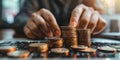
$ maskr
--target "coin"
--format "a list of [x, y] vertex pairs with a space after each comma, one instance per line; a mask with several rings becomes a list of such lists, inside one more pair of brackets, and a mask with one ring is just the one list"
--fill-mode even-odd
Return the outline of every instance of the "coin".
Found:
[[16, 51], [16, 46], [0, 46], [0, 53], [5, 53], [12, 52]]
[[74, 30], [75, 32], [76, 28], [72, 26], [61, 26], [61, 30], [68, 31], [73, 31]]
[[48, 44], [50, 48], [59, 48], [63, 47], [63, 39], [58, 37], [51, 37], [47, 38], [48, 40]]
[[89, 53], [93, 53], [96, 52], [96, 49], [91, 48], [87, 48], [83, 50], [78, 50], [81, 52]]
[[29, 45], [30, 49], [31, 52], [35, 52], [36, 51], [40, 53], [45, 52], [49, 51], [48, 50], [48, 44], [46, 43], [33, 43]]
[[84, 45], [72, 45], [71, 47], [72, 49], [83, 50], [89, 47], [86, 46]]
[[77, 41], [78, 41], [76, 37], [64, 37], [64, 43], [66, 48], [69, 48], [73, 45], [78, 45]]
[[65, 48], [54, 48], [50, 50], [52, 53], [56, 53], [60, 54], [65, 53], [69, 53], [69, 50]]
[[98, 50], [105, 52], [115, 52], [117, 50], [114, 48], [112, 48], [108, 46], [101, 46], [103, 47], [98, 47]]
[[6, 54], [10, 57], [14, 57], [19, 58], [27, 58], [29, 56], [30, 52], [25, 50], [20, 50]]
[[76, 28], [71, 26], [61, 26], [62, 33], [62, 37], [64, 41], [64, 44], [66, 48], [69, 48], [73, 45], [77, 45], [77, 41], [78, 41], [77, 35]]
[[120, 45], [111, 45], [110, 47], [118, 49], [120, 49]]

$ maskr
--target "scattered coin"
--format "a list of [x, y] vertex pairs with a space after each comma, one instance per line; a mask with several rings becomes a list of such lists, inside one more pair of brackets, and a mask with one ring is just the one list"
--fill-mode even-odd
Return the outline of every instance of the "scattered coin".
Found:
[[52, 51], [50, 52], [55, 53], [61, 54], [65, 53], [69, 53], [69, 50], [65, 48], [54, 48], [50, 50]]
[[101, 46], [103, 47], [98, 47], [98, 50], [106, 52], [115, 52], [116, 50], [117, 49], [107, 46]]
[[120, 45], [111, 45], [110, 47], [118, 49], [120, 49]]
[[9, 58], [10, 57], [14, 57], [19, 58], [27, 58], [29, 56], [30, 52], [25, 50], [19, 50], [14, 52], [8, 53]]
[[5, 53], [12, 52], [16, 51], [16, 47], [14, 46], [0, 46], [0, 53]]

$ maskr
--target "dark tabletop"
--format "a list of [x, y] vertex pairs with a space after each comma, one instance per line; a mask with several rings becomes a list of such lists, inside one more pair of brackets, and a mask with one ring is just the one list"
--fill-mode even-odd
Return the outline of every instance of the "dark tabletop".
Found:
[[[66, 60], [64, 59], [69, 60], [79, 60], [77, 59], [84, 60], [117, 60], [115, 59], [119, 60], [120, 58], [120, 53], [118, 52], [102, 52], [97, 50], [97, 53], [93, 54], [95, 53], [82, 53], [71, 50], [68, 56], [62, 55], [52, 55], [48, 53], [50, 52], [38, 54], [39, 53], [31, 53], [29, 57], [27, 59], [26, 57], [25, 60], [29, 60], [33, 59], [33, 60], [37, 59], [44, 60], [50, 59], [48, 60]], [[0, 32], [0, 46], [4, 45], [8, 46], [13, 45], [17, 46], [18, 49], [22, 50], [26, 50], [28, 49], [28, 45], [31, 43], [35, 43], [39, 42], [37, 43], [42, 42], [46, 42], [46, 40], [40, 40], [42, 39], [38, 40], [31, 40], [27, 39], [24, 35], [15, 35], [15, 33], [13, 29], [1, 29]], [[91, 47], [95, 48], [99, 46], [105, 46], [116, 45], [120, 45], [120, 41], [118, 40], [111, 39], [97, 38], [92, 38], [91, 41], [92, 41], [92, 45]], [[24, 59], [24, 58], [12, 58], [5, 56], [0, 55], [0, 60], [11, 60], [9, 59], [13, 60], [15, 59], [15, 60], [19, 59], [18, 60]]]

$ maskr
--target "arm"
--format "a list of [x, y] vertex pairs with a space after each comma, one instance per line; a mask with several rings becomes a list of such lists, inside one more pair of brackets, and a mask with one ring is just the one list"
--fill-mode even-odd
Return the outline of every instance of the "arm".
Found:
[[38, 0], [26, 0], [24, 3], [23, 7], [22, 8], [19, 13], [15, 16], [14, 29], [15, 29], [17, 33], [23, 33], [23, 28], [26, 23], [29, 19], [32, 13], [37, 11], [39, 9], [39, 5]]

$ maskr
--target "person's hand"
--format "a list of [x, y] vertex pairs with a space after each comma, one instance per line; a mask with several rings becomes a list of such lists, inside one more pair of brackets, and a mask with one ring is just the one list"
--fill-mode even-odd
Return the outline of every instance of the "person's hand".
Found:
[[101, 17], [97, 11], [95, 11], [90, 7], [84, 6], [86, 5], [80, 4], [82, 5], [78, 5], [72, 12], [72, 14], [70, 20], [69, 26], [73, 26], [77, 28], [78, 29], [90, 29], [91, 33], [93, 34], [97, 34], [104, 30], [106, 26], [106, 21]]
[[45, 9], [41, 9], [41, 10], [37, 12], [32, 14], [32, 16], [28, 21], [24, 28], [24, 32], [27, 37], [31, 39], [40, 38], [48, 37], [55, 36], [59, 37], [61, 34], [60, 28], [59, 27], [57, 23], [55, 18], [51, 12]]

